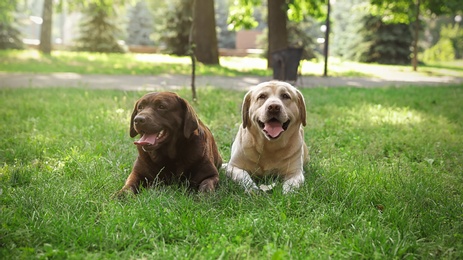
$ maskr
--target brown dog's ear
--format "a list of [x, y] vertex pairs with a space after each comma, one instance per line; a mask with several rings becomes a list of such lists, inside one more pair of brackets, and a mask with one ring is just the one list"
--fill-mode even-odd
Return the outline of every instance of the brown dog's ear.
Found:
[[243, 128], [246, 128], [250, 122], [249, 117], [249, 112], [251, 101], [251, 91], [252, 90], [248, 91], [244, 98], [242, 106], [242, 124]]
[[137, 109], [139, 101], [137, 101], [135, 105], [134, 109], [131, 116], [130, 129], [130, 137], [134, 137], [139, 134], [135, 131], [134, 125], [134, 119], [137, 114]]
[[183, 130], [185, 138], [189, 138], [193, 133], [199, 127], [198, 118], [193, 108], [187, 101], [180, 97], [178, 97], [180, 103], [181, 103], [185, 110], [184, 121], [184, 128]]
[[302, 94], [299, 90], [296, 90], [297, 96], [298, 96], [297, 105], [300, 114], [300, 118], [303, 126], [306, 126], [306, 109], [305, 102], [304, 98]]

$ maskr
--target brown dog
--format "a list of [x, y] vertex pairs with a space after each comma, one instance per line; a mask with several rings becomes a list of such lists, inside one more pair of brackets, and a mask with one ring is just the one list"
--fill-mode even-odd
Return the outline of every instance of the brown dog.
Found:
[[118, 197], [128, 191], [138, 194], [140, 185], [146, 187], [154, 183], [162, 183], [169, 184], [173, 182], [183, 180], [188, 182], [189, 187], [197, 189], [202, 192], [214, 191], [219, 179], [218, 169], [221, 165], [222, 160], [211, 132], [198, 118], [194, 110], [188, 102], [174, 93], [170, 92], [148, 93], [137, 101], [131, 117], [130, 130], [130, 137], [141, 136], [139, 140], [134, 142], [138, 149], [138, 157], [135, 162], [132, 171], [123, 187], [117, 194]]

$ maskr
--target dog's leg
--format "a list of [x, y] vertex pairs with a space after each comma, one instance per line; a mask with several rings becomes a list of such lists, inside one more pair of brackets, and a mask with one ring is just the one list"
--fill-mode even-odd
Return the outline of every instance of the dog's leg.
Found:
[[198, 185], [198, 188], [199, 192], [214, 192], [219, 181], [219, 176], [218, 169], [211, 163], [208, 164], [203, 164], [199, 169], [198, 168], [196, 173], [193, 173], [190, 180], [191, 184]]
[[303, 171], [301, 170], [300, 170], [295, 173], [296, 174], [291, 175], [286, 178], [285, 179], [283, 185], [283, 193], [285, 194], [293, 191], [301, 186], [304, 182], [305, 177], [304, 179]]
[[215, 190], [215, 188], [219, 180], [219, 178], [217, 177], [213, 177], [206, 179], [201, 182], [199, 186], [199, 191], [202, 192], [214, 192]]
[[240, 184], [249, 192], [253, 190], [259, 190], [259, 189], [250, 176], [245, 170], [232, 166], [229, 163], [226, 167], [226, 175], [234, 181]]

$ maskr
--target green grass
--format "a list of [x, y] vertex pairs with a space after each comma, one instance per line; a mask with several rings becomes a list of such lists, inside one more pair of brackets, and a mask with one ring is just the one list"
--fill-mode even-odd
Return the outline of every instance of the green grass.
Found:
[[[115, 54], [55, 51], [50, 56], [42, 55], [37, 51], [33, 50], [20, 51], [8, 50], [6, 51], [0, 51], [0, 71], [11, 72], [43, 73], [62, 72], [71, 72], [84, 74], [133, 75], [185, 74], [191, 74], [191, 61], [189, 57], [178, 57], [169, 55], [157, 54]], [[237, 76], [242, 75], [267, 76], [271, 75], [271, 71], [266, 69], [266, 64], [263, 59], [253, 58], [238, 58], [229, 57], [227, 58], [222, 58], [221, 62], [224, 66], [197, 64], [196, 73], [199, 75], [208, 75]]]
[[[115, 54], [93, 53], [61, 51], [54, 51], [50, 56], [42, 55], [36, 50], [0, 50], [0, 72], [44, 73], [65, 72], [70, 72], [84, 74], [131, 75], [145, 75], [178, 74], [189, 75], [191, 71], [191, 62], [189, 57], [181, 57], [159, 54]], [[267, 61], [261, 58], [253, 57], [220, 57], [220, 66], [197, 63], [197, 75], [216, 76], [263, 76], [268, 77], [272, 75], [272, 70], [267, 69]], [[368, 64], [344, 61], [330, 57], [329, 62], [329, 75], [333, 77], [383, 77], [389, 73], [412, 72], [411, 66]], [[419, 66], [419, 71], [414, 74], [426, 76], [442, 76], [463, 77], [463, 65], [461, 60], [457, 61]], [[306, 76], [319, 76], [323, 75], [324, 66], [323, 62], [301, 61], [300, 72]]]
[[[55, 88], [35, 89], [0, 89], [0, 166], [0, 259], [135, 259], [384, 259], [417, 258], [461, 259], [463, 255], [463, 98], [463, 86], [421, 88], [412, 87], [367, 89], [345, 88], [324, 88], [302, 89], [308, 108], [308, 123], [305, 136], [310, 150], [311, 161], [307, 167], [306, 182], [298, 192], [282, 196], [281, 185], [269, 194], [249, 195], [221, 174], [220, 187], [216, 193], [207, 195], [190, 192], [181, 186], [158, 187], [144, 191], [136, 197], [121, 201], [109, 199], [111, 195], [121, 188], [136, 156], [136, 150], [128, 133], [129, 118], [134, 101], [144, 93], [132, 92]], [[231, 143], [238, 127], [240, 104], [244, 93], [217, 89], [199, 89], [199, 102], [193, 105], [201, 118], [213, 131], [224, 159], [229, 160]], [[190, 94], [187, 89], [178, 93], [189, 100]]]

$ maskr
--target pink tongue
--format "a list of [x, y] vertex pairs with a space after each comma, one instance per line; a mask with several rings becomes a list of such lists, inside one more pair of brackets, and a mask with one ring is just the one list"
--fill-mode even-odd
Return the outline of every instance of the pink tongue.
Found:
[[273, 138], [278, 137], [280, 133], [284, 131], [284, 130], [281, 123], [275, 120], [274, 122], [273, 120], [266, 123], [265, 122], [264, 130], [267, 134]]
[[144, 134], [139, 140], [134, 142], [135, 145], [143, 146], [148, 145], [154, 145], [156, 142], [157, 138], [157, 134], [153, 134], [147, 135], [149, 134]]

